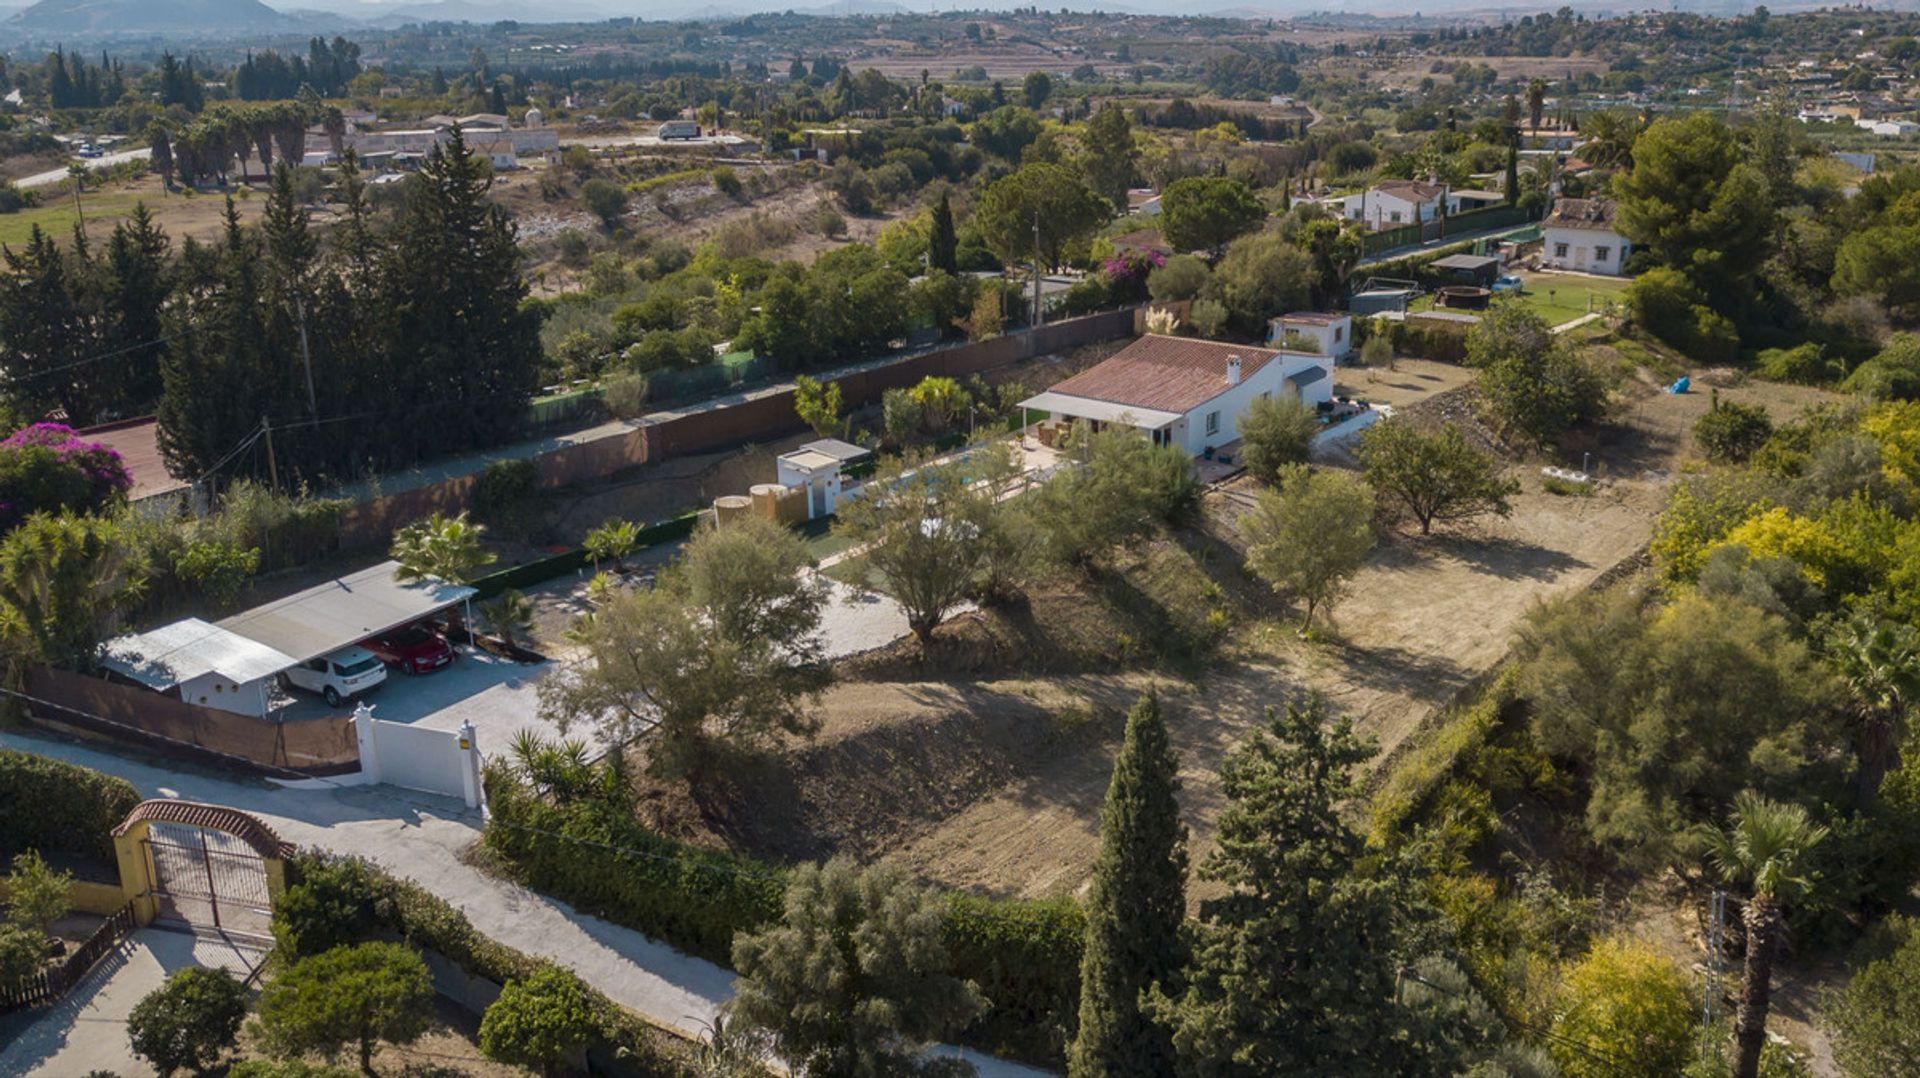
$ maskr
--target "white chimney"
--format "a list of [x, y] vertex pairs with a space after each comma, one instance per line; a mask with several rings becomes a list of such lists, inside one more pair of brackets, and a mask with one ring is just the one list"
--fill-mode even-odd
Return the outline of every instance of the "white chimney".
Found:
[[1226, 371], [1226, 381], [1229, 386], [1241, 384], [1241, 360], [1238, 355], [1228, 357]]

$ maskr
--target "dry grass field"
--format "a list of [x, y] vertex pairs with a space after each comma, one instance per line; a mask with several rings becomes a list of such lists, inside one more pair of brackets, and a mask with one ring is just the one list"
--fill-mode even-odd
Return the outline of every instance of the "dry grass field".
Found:
[[[845, 664], [841, 682], [824, 697], [820, 735], [727, 769], [729, 777], [693, 793], [649, 790], [648, 815], [678, 834], [779, 859], [823, 857], [835, 851], [898, 863], [930, 881], [994, 894], [1034, 896], [1078, 893], [1096, 849], [1098, 816], [1124, 711], [1149, 686], [1161, 692], [1183, 766], [1183, 806], [1201, 855], [1223, 802], [1216, 775], [1222, 758], [1274, 707], [1316, 691], [1388, 753], [1507, 654], [1513, 629], [1534, 603], [1590, 585], [1642, 551], [1675, 474], [1691, 451], [1690, 428], [1709, 403], [1705, 393], [1674, 397], [1632, 380], [1615, 423], [1586, 443], [1600, 481], [1590, 497], [1560, 497], [1541, 488], [1537, 459], [1509, 454], [1523, 488], [1508, 519], [1490, 518], [1423, 539], [1404, 527], [1388, 533], [1330, 620], [1311, 640], [1295, 634], [1296, 616], [1243, 572], [1236, 526], [1258, 485], [1243, 476], [1208, 496], [1206, 522], [1126, 553], [1110, 571], [1036, 587], [1021, 607], [971, 614], [942, 629], [943, 641], [929, 657], [907, 642]], [[1340, 391], [1409, 409], [1414, 418], [1472, 420], [1468, 372], [1453, 366], [1404, 359], [1393, 372], [1344, 372]], [[1721, 390], [1729, 399], [1763, 404], [1781, 420], [1825, 396], [1816, 390], [1748, 382]], [[1229, 627], [1210, 650], [1187, 646], [1216, 629], [1215, 610]]]

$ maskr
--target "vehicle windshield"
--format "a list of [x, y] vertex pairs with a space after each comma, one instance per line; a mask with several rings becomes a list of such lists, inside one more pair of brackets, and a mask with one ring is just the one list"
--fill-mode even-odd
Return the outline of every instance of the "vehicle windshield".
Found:
[[432, 635], [417, 626], [409, 626], [391, 634], [385, 639], [389, 645], [401, 647], [410, 647], [428, 643]]
[[380, 660], [374, 657], [368, 657], [350, 664], [335, 663], [336, 668], [342, 676], [352, 677], [377, 668], [381, 665]]

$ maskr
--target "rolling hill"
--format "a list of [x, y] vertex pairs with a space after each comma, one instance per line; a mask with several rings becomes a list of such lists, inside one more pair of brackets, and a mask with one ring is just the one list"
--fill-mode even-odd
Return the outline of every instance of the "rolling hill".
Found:
[[235, 32], [292, 30], [300, 23], [257, 0], [40, 0], [6, 20], [4, 26], [8, 31], [41, 34], [103, 35], [114, 34], [171, 34], [201, 36]]

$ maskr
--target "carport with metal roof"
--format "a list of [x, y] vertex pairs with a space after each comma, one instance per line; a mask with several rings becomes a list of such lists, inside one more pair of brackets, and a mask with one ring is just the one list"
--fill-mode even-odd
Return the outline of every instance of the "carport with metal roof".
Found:
[[463, 603], [477, 592], [475, 588], [436, 581], [399, 581], [399, 562], [387, 561], [254, 608], [218, 622], [219, 627], [285, 654], [297, 663], [325, 655], [387, 631], [418, 621]]

